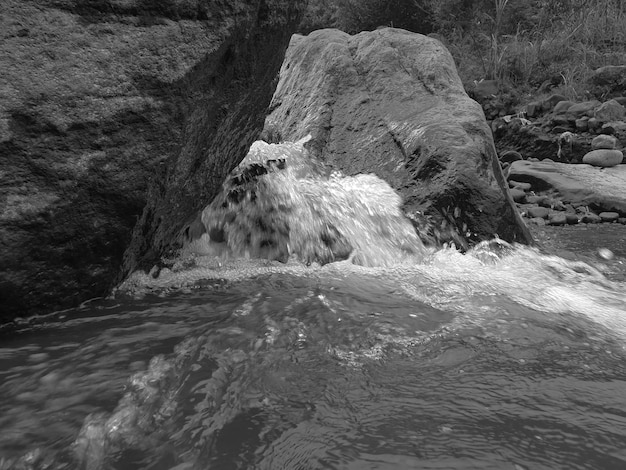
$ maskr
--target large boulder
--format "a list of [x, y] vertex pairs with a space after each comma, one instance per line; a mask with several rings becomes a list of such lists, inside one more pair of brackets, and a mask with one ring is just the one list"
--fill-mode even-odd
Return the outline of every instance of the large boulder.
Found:
[[509, 241], [531, 242], [531, 237], [514, 206], [497, 159], [490, 131], [480, 106], [468, 97], [457, 74], [452, 57], [440, 42], [432, 38], [398, 29], [385, 28], [352, 36], [336, 30], [319, 30], [306, 37], [296, 35], [291, 39], [265, 128], [266, 135], [273, 135], [285, 140], [296, 141], [310, 134], [309, 151], [331, 168], [349, 175], [372, 173], [385, 180], [404, 198], [404, 211], [411, 218], [427, 217], [435, 227], [448, 226], [453, 232], [454, 238], [469, 244], [498, 235]]
[[[128, 257], [127, 270], [162, 251], [175, 238], [171, 235], [183, 226], [187, 216], [208, 203], [218, 189], [225, 175], [243, 158], [262, 127], [284, 51], [304, 7], [305, 0], [123, 0], [0, 0], [0, 175], [0, 319], [72, 306], [86, 299], [105, 294], [118, 277], [124, 253], [138, 218], [141, 222]], [[155, 179], [147, 210], [143, 212], [148, 184]]]

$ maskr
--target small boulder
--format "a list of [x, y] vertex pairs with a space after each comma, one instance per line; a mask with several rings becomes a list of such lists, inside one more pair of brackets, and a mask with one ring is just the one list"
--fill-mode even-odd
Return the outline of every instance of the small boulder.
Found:
[[619, 218], [618, 219], [618, 223], [623, 224], [621, 225], [626, 225], [626, 217], [621, 217]]
[[582, 162], [590, 165], [600, 167], [612, 167], [620, 164], [623, 160], [623, 154], [620, 150], [598, 149], [587, 153], [583, 158]]
[[541, 206], [544, 206], [543, 201], [547, 200], [546, 196], [543, 196], [534, 195], [530, 196], [526, 196], [526, 202], [530, 204], [537, 204]]
[[585, 132], [589, 129], [588, 122], [589, 119], [586, 116], [582, 118], [576, 119], [575, 124], [576, 130], [581, 132]]
[[536, 218], [531, 218], [529, 219], [529, 223], [540, 226], [542, 226], [546, 225], [546, 221], [544, 218], [534, 217]]
[[568, 225], [573, 225], [578, 224], [579, 220], [578, 215], [574, 213], [567, 212], [566, 214], [565, 212], [566, 221]]
[[541, 103], [537, 102], [531, 102], [526, 105], [526, 113], [527, 117], [532, 118], [537, 117], [539, 114], [541, 110]]
[[594, 117], [602, 122], [621, 121], [626, 115], [626, 109], [620, 103], [613, 99], [601, 104], [594, 112]]
[[555, 212], [557, 213], [552, 213], [549, 215], [548, 224], [551, 225], [561, 226], [567, 224], [567, 218], [565, 213], [559, 212]]
[[556, 114], [562, 114], [566, 113], [569, 108], [575, 104], [574, 102], [568, 100], [564, 100], [557, 103], [554, 107], [553, 112]]
[[594, 131], [599, 130], [602, 124], [600, 121], [595, 118], [590, 118], [587, 123], [589, 131]]
[[601, 103], [597, 100], [593, 100], [589, 101], [583, 102], [572, 105], [568, 108], [567, 113], [576, 117], [581, 117], [586, 115], [592, 117], [594, 111]]
[[588, 223], [594, 224], [603, 222], [602, 221], [602, 219], [597, 215], [593, 213], [590, 212], [585, 214], [581, 217], [580, 222], [584, 223]]
[[568, 127], [570, 123], [570, 118], [564, 114], [556, 114], [552, 119], [552, 125], [557, 126], [563, 126]]
[[615, 149], [617, 145], [618, 140], [614, 136], [602, 134], [597, 136], [593, 139], [591, 143], [591, 147], [593, 150], [604, 149]]
[[514, 201], [518, 203], [522, 203], [524, 202], [526, 197], [526, 193], [522, 190], [515, 188], [511, 189], [510, 188], [510, 193], [513, 200]]
[[600, 132], [603, 134], [622, 136], [626, 136], [626, 122], [622, 121], [612, 121], [602, 125]]
[[599, 216], [603, 222], [614, 222], [618, 220], [620, 215], [616, 212], [600, 212]]
[[541, 207], [530, 207], [527, 212], [529, 217], [532, 218], [543, 218], [543, 219], [547, 218], [550, 212], [551, 211], [547, 208]]
[[564, 96], [559, 94], [553, 94], [542, 102], [542, 106], [545, 111], [549, 111], [553, 109], [558, 103], [565, 101], [568, 99]]

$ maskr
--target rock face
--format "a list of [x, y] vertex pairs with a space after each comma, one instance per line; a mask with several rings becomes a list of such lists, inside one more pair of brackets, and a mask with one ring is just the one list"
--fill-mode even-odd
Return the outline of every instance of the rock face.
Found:
[[[116, 279], [137, 218], [141, 218], [126, 263], [126, 271], [164, 252], [175, 240], [175, 232], [183, 227], [188, 216], [207, 204], [219, 188], [223, 178], [241, 160], [261, 129], [283, 54], [304, 7], [304, 0], [158, 0], [40, 0], [34, 1], [0, 0], [0, 171], [2, 175], [0, 186], [0, 319], [72, 306], [87, 298], [103, 295]], [[153, 179], [154, 185], [145, 212], [146, 190]]]
[[309, 150], [329, 167], [351, 175], [370, 172], [385, 180], [403, 196], [405, 214], [418, 219], [424, 214], [437, 225], [450, 227], [456, 238], [470, 243], [497, 235], [509, 241], [529, 242], [531, 237], [514, 207], [496, 156], [490, 131], [480, 106], [466, 95], [450, 55], [438, 40], [391, 27], [350, 36], [337, 30], [319, 30], [306, 37], [294, 36], [288, 49], [265, 128], [266, 135], [278, 136], [285, 140], [296, 141], [311, 133]]

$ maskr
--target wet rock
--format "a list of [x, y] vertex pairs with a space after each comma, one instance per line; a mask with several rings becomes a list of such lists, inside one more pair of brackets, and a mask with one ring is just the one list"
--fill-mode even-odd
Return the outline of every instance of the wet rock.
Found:
[[623, 160], [623, 156], [622, 152], [618, 150], [599, 149], [597, 150], [593, 150], [585, 155], [582, 161], [587, 164], [598, 167], [612, 167], [620, 164]]
[[594, 137], [591, 143], [592, 150], [603, 149], [615, 149], [617, 145], [618, 141], [614, 136], [606, 135], [599, 135]]
[[529, 217], [534, 218], [547, 218], [550, 212], [551, 211], [547, 208], [541, 207], [530, 207], [527, 211]]
[[[279, 131], [285, 140], [296, 141], [309, 134], [313, 137], [308, 147], [314, 157], [322, 159], [329, 167], [341, 170], [344, 174], [373, 173], [387, 182], [402, 195], [406, 214], [418, 212], [432, 218], [435, 225], [449, 224], [460, 238], [472, 243], [498, 235], [508, 241], [528, 242], [531, 236], [508, 195], [507, 186], [492, 143], [491, 131], [478, 104], [467, 96], [457, 74], [452, 57], [440, 42], [422, 35], [392, 28], [385, 28], [352, 36], [336, 30], [317, 30], [305, 37], [294, 35], [287, 53], [266, 125]], [[478, 92], [487, 96], [497, 90], [497, 83], [482, 83]]]
[[[258, 136], [286, 46], [305, 2], [292, 0], [156, 1], [69, 1], [3, 2], [0, 29], [4, 36], [0, 44], [0, 90], [8, 91], [0, 101], [0, 167], [3, 182], [0, 224], [0, 317], [7, 318], [73, 306], [88, 298], [105, 295], [116, 280], [137, 219], [141, 217], [127, 261], [126, 271], [151, 264], [172, 245], [179, 231], [194, 218], [193, 206], [199, 208], [215, 194], [228, 171], [246, 154], [247, 148]], [[25, 37], [10, 35], [27, 18], [30, 33]], [[147, 195], [150, 180], [156, 183]]]
[[619, 213], [615, 212], [602, 212], [598, 214], [600, 218], [601, 218], [603, 222], [613, 222], [617, 221], [619, 217]]

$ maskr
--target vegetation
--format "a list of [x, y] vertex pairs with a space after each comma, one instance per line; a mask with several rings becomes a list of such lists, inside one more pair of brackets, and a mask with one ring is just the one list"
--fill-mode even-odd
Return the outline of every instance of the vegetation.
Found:
[[588, 93], [586, 80], [592, 71], [601, 66], [626, 64], [626, 0], [310, 0], [309, 10], [300, 28], [303, 34], [322, 27], [335, 27], [352, 34], [382, 26], [398, 27], [425, 34], [437, 33], [454, 56], [462, 79], [468, 88], [474, 82], [483, 79], [497, 79], [524, 94], [533, 92], [549, 84], [569, 98], [583, 99]]

